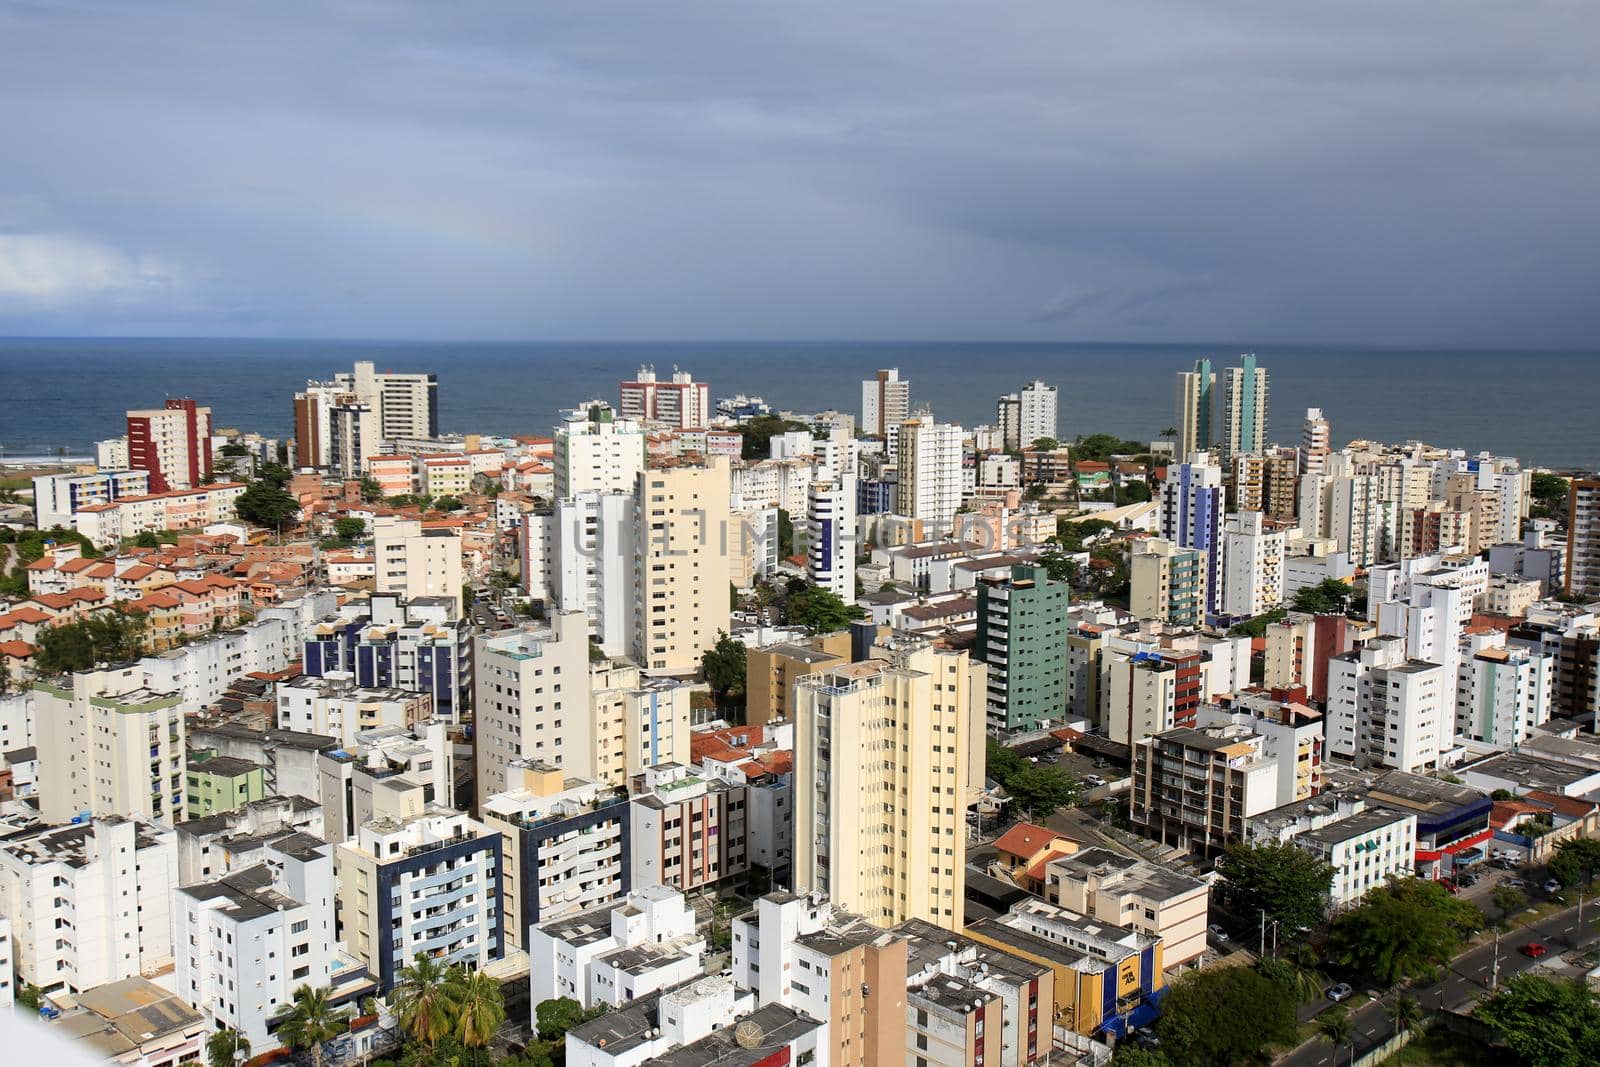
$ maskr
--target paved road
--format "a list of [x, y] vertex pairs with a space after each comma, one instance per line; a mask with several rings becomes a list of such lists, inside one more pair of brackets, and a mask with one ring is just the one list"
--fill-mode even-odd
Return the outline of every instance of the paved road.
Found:
[[[1513, 920], [1513, 928], [1501, 937], [1499, 948], [1499, 981], [1532, 970], [1572, 973], [1575, 969], [1562, 961], [1559, 954], [1600, 942], [1593, 923], [1600, 915], [1600, 905], [1586, 904], [1584, 929], [1577, 922], [1577, 905], [1525, 926]], [[1440, 982], [1409, 990], [1426, 1011], [1447, 1010], [1467, 1012], [1488, 990], [1496, 953], [1493, 943], [1472, 950], [1456, 959]], [[1350, 1015], [1356, 1031], [1356, 1056], [1391, 1037], [1394, 1029], [1388, 1017], [1388, 1007], [1400, 993], [1396, 991], [1361, 1007]], [[1318, 1038], [1276, 1060], [1278, 1067], [1315, 1067], [1335, 1065], [1335, 1050]], [[1534, 961], [1517, 950], [1532, 940], [1548, 945], [1551, 955]], [[1349, 1063], [1349, 1048], [1340, 1048], [1337, 1053], [1337, 1063]]]

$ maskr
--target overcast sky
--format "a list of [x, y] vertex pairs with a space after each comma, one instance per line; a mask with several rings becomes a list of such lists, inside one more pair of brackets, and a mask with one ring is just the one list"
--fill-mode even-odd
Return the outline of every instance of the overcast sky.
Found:
[[533, 339], [761, 338], [1321, 341], [1414, 344], [1594, 345], [1600, 331], [1600, 5], [1590, 0], [1257, 2], [860, 2], [154, 3], [0, 2], [0, 334], [146, 334]]

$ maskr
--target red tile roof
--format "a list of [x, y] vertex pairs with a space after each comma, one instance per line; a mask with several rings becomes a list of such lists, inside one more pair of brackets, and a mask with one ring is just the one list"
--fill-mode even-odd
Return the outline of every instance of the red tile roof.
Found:
[[1010, 829], [995, 842], [994, 847], [1000, 852], [1028, 859], [1050, 842], [1063, 836], [1046, 828], [1026, 823], [1020, 823]]

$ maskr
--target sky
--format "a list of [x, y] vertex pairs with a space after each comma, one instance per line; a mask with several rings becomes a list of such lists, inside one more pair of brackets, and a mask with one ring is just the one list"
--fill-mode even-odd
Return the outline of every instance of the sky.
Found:
[[1355, 344], [1585, 347], [1600, 333], [1600, 6], [1589, 0], [1116, 1], [630, 2], [112, 2], [0, 0], [0, 335], [144, 335], [556, 340], [857, 339], [1338, 342]]

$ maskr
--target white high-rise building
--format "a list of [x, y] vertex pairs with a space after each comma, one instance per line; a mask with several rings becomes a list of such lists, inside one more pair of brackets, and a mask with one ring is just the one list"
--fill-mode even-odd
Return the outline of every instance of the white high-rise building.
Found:
[[1457, 675], [1455, 715], [1455, 732], [1458, 737], [1509, 751], [1519, 746], [1552, 716], [1556, 670], [1555, 654], [1519, 646], [1506, 646], [1504, 633], [1496, 632], [1469, 635]]
[[1455, 676], [1440, 665], [1407, 657], [1405, 638], [1383, 636], [1369, 640], [1361, 649], [1333, 657], [1329, 662], [1326, 745], [1330, 753], [1364, 767], [1384, 767], [1417, 773], [1437, 768], [1441, 750], [1449, 745], [1453, 731]]
[[439, 435], [438, 418], [437, 380], [434, 374], [377, 372], [372, 361], [357, 361], [352, 372], [336, 374], [334, 385], [345, 392], [353, 393], [377, 417], [380, 438], [386, 440], [401, 438], [431, 438]]
[[948, 529], [961, 505], [963, 486], [963, 429], [958, 425], [935, 423], [931, 415], [926, 414], [903, 421], [899, 437], [898, 482], [896, 489], [896, 513], [931, 524], [935, 531]]
[[1225, 464], [1237, 455], [1263, 451], [1266, 446], [1268, 423], [1268, 373], [1265, 368], [1258, 367], [1255, 354], [1247, 354], [1242, 357], [1240, 366], [1226, 369], [1222, 402], [1222, 458]]
[[1008, 451], [1015, 451], [1029, 447], [1040, 438], [1057, 438], [1057, 388], [1035, 379], [1017, 393], [1011, 393], [1000, 397], [997, 406], [996, 426], [1001, 436], [1001, 447]]
[[0, 841], [0, 913], [11, 919], [15, 968], [18, 982], [36, 985], [47, 993], [61, 991], [76, 993], [106, 983], [157, 971], [173, 962], [171, 902], [178, 876], [175, 831], [154, 824], [109, 817], [85, 822], [29, 830]]
[[1251, 618], [1278, 607], [1283, 603], [1283, 569], [1285, 538], [1282, 529], [1270, 528], [1262, 512], [1250, 511], [1228, 516], [1222, 532], [1223, 584], [1219, 609], [1222, 615], [1237, 618]]
[[633, 492], [638, 474], [646, 467], [646, 436], [639, 422], [620, 418], [603, 401], [591, 401], [578, 410], [571, 412], [564, 423], [556, 429], [554, 441], [554, 492], [559, 499], [584, 492]]
[[1223, 479], [1222, 469], [1214, 464], [1209, 453], [1201, 452], [1191, 456], [1190, 460], [1169, 466], [1166, 478], [1160, 488], [1160, 535], [1181, 548], [1195, 549], [1205, 553], [1206, 580], [1205, 587], [1205, 616], [1208, 620], [1217, 614], [1222, 582], [1222, 531], [1225, 515]]
[[1300, 473], [1305, 474], [1319, 475], [1325, 472], [1327, 457], [1331, 450], [1331, 440], [1330, 425], [1321, 408], [1307, 408], [1302, 427], [1300, 455]]
[[592, 636], [608, 656], [626, 655], [634, 633], [639, 602], [635, 582], [638, 526], [633, 493], [584, 491], [555, 501], [549, 509], [524, 515], [523, 560], [525, 586], [530, 595], [546, 600], [557, 611], [586, 613]]
[[909, 381], [900, 378], [898, 369], [883, 369], [862, 383], [862, 406], [861, 433], [870, 436], [888, 436], [891, 427], [896, 427], [910, 416]]
[[218, 1027], [236, 1028], [255, 1049], [271, 1046], [267, 1022], [292, 1003], [293, 990], [304, 984], [317, 989], [329, 985], [336, 955], [334, 846], [293, 829], [267, 839], [253, 855], [257, 862], [228, 871], [217, 878], [185, 886], [172, 894], [176, 993]]
[[855, 478], [848, 476], [841, 479], [813, 481], [808, 494], [807, 523], [807, 573], [813, 583], [836, 594], [848, 604], [855, 602]]

